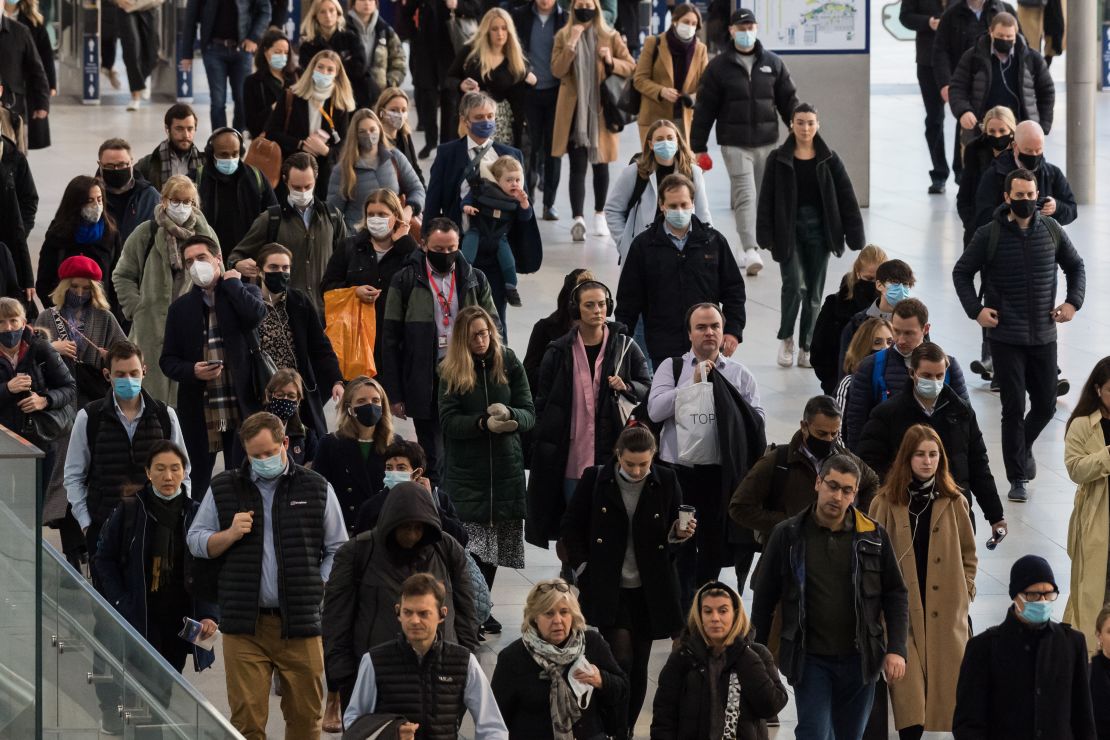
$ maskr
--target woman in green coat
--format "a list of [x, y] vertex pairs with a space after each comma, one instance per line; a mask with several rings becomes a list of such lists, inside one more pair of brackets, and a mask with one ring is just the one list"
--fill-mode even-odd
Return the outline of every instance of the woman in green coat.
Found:
[[[439, 366], [440, 390], [440, 418], [444, 440], [445, 458], [444, 487], [450, 496], [469, 536], [468, 550], [476, 557], [488, 585], [492, 587], [497, 566], [524, 568], [523, 520], [526, 512], [524, 462], [520, 435], [532, 429], [536, 417], [524, 367], [509, 348], [503, 346], [494, 322], [484, 308], [473, 306], [458, 311], [446, 355]], [[485, 625], [487, 632], [498, 632], [501, 626], [491, 617]]]

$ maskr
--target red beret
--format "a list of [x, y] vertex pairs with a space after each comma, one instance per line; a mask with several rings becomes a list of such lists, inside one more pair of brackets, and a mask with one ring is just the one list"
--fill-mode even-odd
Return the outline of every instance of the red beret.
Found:
[[66, 258], [59, 267], [58, 274], [59, 280], [74, 278], [84, 278], [96, 281], [101, 281], [103, 276], [100, 266], [91, 258], [81, 255]]

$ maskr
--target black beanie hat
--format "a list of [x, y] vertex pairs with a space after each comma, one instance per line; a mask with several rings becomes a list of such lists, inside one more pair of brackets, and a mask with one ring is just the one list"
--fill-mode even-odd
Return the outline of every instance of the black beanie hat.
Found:
[[1042, 557], [1034, 555], [1025, 555], [1017, 560], [1012, 567], [1009, 586], [1009, 594], [1012, 600], [1019, 593], [1024, 591], [1030, 586], [1037, 583], [1050, 583], [1058, 590], [1051, 567], [1047, 561]]

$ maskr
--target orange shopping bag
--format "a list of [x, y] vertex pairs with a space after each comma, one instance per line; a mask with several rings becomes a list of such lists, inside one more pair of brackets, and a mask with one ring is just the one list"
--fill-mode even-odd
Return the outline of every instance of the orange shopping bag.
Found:
[[362, 302], [355, 294], [356, 287], [329, 290], [324, 294], [326, 333], [338, 358], [340, 370], [344, 378], [349, 380], [360, 375], [373, 377], [376, 373], [373, 351], [376, 331], [376, 318], [374, 305]]

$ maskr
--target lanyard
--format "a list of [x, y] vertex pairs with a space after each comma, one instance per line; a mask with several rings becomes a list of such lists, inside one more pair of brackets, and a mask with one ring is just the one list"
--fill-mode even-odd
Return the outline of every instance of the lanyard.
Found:
[[[327, 121], [332, 131], [336, 130], [332, 116], [328, 114], [330, 113], [325, 111], [322, 105], [318, 108], [321, 114]], [[334, 111], [334, 100], [332, 100], [330, 106], [329, 106], [332, 112]]]
[[455, 271], [453, 270], [451, 274], [451, 283], [448, 295], [444, 296], [433, 276], [431, 270], [426, 261], [426, 269], [430, 284], [437, 300], [441, 307], [443, 315], [443, 326], [447, 329], [450, 325], [450, 308], [455, 293], [456, 281]]

